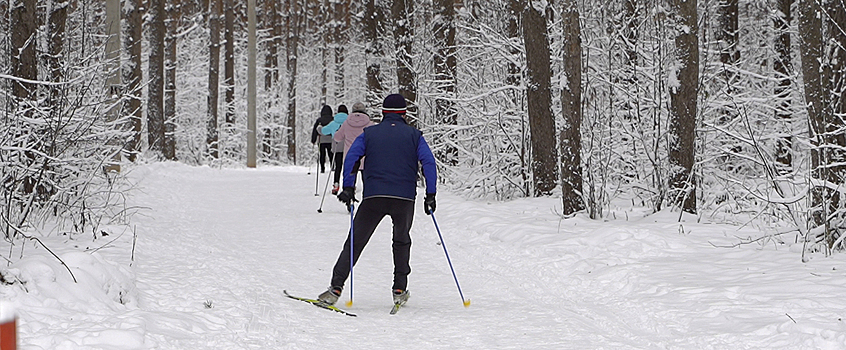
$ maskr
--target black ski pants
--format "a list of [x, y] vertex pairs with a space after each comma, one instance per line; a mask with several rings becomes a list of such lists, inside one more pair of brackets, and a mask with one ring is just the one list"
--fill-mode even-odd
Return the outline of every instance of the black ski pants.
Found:
[[[325, 165], [327, 156], [332, 157], [332, 142], [328, 143], [319, 143], [318, 156], [318, 161], [320, 165], [320, 172], [325, 174]], [[329, 158], [331, 163], [332, 159], [333, 158]]]
[[343, 168], [343, 163], [344, 153], [342, 152], [338, 152], [334, 153], [334, 159], [333, 163], [334, 169], [334, 183], [340, 183], [341, 175]]
[[[354, 241], [353, 264], [357, 263], [362, 251], [370, 239], [376, 228], [383, 218], [387, 215], [391, 217], [393, 224], [393, 236], [392, 241], [394, 272], [394, 276], [392, 289], [398, 289], [407, 290], [407, 277], [411, 270], [409, 264], [411, 241], [409, 232], [412, 225], [415, 201], [403, 199], [384, 197], [372, 197], [363, 200], [357, 208], [353, 222], [354, 230], [353, 235]], [[350, 242], [348, 236], [341, 253], [334, 267], [331, 286], [343, 287], [350, 273]]]

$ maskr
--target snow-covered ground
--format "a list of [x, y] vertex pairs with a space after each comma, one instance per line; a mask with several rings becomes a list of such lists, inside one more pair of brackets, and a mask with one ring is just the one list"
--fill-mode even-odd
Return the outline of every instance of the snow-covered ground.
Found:
[[[423, 214], [420, 202], [412, 231], [412, 273], [409, 277], [410, 303], [395, 316], [389, 315], [391, 278], [390, 219], [385, 218], [354, 269], [354, 319], [282, 297], [282, 291], [313, 298], [328, 286], [331, 268], [348, 232], [349, 216], [338, 200], [328, 195], [320, 213], [321, 196], [315, 196], [315, 178], [305, 167], [267, 167], [256, 169], [215, 169], [163, 163], [135, 167], [130, 175], [139, 188], [127, 204], [141, 208], [132, 227], [96, 237], [51, 235], [42, 240], [69, 266], [78, 283], [55, 257], [34, 242], [11, 249], [11, 265], [1, 269], [0, 297], [17, 305], [20, 349], [628, 349], [846, 349], [846, 254], [812, 255], [808, 263], [801, 262], [801, 246], [769, 240], [725, 249], [743, 238], [765, 236], [764, 232], [690, 220], [678, 224], [676, 212], [648, 216], [620, 207], [614, 221], [593, 221], [582, 216], [562, 220], [556, 213], [558, 198], [522, 199], [503, 203], [472, 201], [444, 192], [439, 193], [436, 216], [465, 298], [473, 302], [464, 308], [431, 218]], [[341, 301], [349, 300], [349, 282]], [[325, 175], [318, 184], [322, 193]]]

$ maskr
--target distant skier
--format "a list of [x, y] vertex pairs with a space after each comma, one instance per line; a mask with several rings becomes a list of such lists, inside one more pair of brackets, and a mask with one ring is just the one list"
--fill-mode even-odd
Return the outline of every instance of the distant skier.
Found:
[[[391, 216], [393, 227], [393, 250], [394, 272], [392, 295], [395, 304], [402, 305], [408, 300], [407, 277], [411, 270], [409, 264], [411, 240], [409, 233], [413, 220], [418, 170], [421, 165], [427, 186], [423, 209], [427, 215], [435, 211], [437, 171], [434, 157], [421, 132], [406, 123], [406, 103], [404, 97], [398, 94], [391, 94], [382, 102], [383, 118], [380, 124], [365, 128], [362, 134], [355, 139], [345, 157], [343, 191], [337, 196], [339, 200], [349, 205], [355, 198], [356, 174], [363, 156], [366, 169], [363, 174], [363, 198], [353, 221], [354, 231], [353, 264], [355, 264], [377, 226], [386, 215]], [[318, 300], [334, 306], [341, 294], [345, 283], [350, 273], [350, 238], [349, 236], [334, 267], [329, 289], [318, 296]]]
[[318, 162], [320, 165], [320, 172], [325, 174], [325, 164], [327, 155], [331, 156], [333, 140], [331, 136], [321, 134], [319, 130], [333, 121], [333, 113], [331, 107], [327, 105], [324, 105], [320, 113], [320, 117], [316, 121], [313, 127], [311, 139], [312, 144], [316, 144], [319, 140], [318, 158]]
[[334, 117], [333, 121], [327, 125], [319, 129], [321, 134], [332, 138], [332, 151], [334, 159], [333, 163], [334, 177], [334, 182], [332, 192], [333, 196], [337, 194], [339, 190], [339, 185], [341, 174], [341, 170], [343, 166], [344, 144], [345, 143], [334, 140], [334, 133], [341, 127], [348, 117], [348, 108], [343, 104], [338, 107], [338, 112]]
[[[366, 113], [364, 104], [360, 102], [357, 102], [353, 105], [352, 112], [347, 119], [335, 133], [333, 139], [337, 142], [343, 142], [343, 153], [345, 157], [355, 139], [362, 133], [364, 128], [371, 126], [375, 124]], [[363, 171], [363, 167], [359, 167], [359, 171]]]

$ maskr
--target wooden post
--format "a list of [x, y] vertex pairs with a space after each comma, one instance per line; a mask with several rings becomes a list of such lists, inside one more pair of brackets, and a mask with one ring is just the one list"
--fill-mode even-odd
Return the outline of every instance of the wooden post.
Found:
[[248, 93], [248, 114], [247, 122], [248, 126], [247, 143], [247, 166], [251, 168], [256, 168], [256, 163], [257, 144], [256, 139], [256, 14], [255, 10], [256, 0], [248, 0]]

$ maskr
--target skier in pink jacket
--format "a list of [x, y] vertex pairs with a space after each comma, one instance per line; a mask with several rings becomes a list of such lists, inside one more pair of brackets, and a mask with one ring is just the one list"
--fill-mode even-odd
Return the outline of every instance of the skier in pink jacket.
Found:
[[360, 102], [357, 102], [353, 105], [352, 112], [338, 130], [334, 134], [333, 139], [337, 142], [344, 142], [344, 155], [345, 157], [355, 139], [362, 133], [364, 128], [375, 124], [366, 113], [364, 104]]

